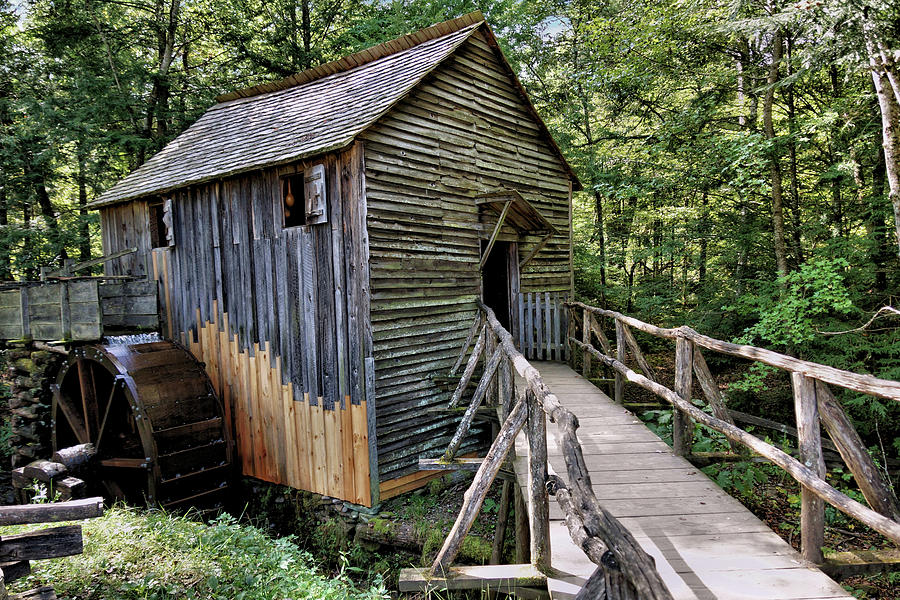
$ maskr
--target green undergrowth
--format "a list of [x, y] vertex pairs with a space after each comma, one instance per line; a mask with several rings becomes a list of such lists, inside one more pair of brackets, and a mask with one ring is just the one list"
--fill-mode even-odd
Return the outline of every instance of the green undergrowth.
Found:
[[290, 537], [273, 539], [255, 527], [241, 523], [225, 513], [206, 524], [183, 516], [116, 506], [102, 517], [83, 522], [84, 554], [67, 558], [34, 562], [32, 575], [15, 585], [14, 590], [30, 589], [38, 585], [53, 585], [59, 598], [119, 600], [209, 599], [248, 600], [280, 600], [300, 598], [333, 599], [371, 599], [388, 597], [383, 586], [376, 584], [367, 589], [358, 588], [344, 572], [331, 577], [321, 574], [311, 554], [299, 548]]

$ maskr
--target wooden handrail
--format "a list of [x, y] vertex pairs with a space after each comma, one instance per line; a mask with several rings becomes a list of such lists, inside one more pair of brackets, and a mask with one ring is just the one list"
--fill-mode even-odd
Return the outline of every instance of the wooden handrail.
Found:
[[827, 483], [815, 472], [786, 453], [741, 429], [701, 410], [671, 390], [635, 372], [618, 360], [603, 354], [591, 346], [586, 345], [573, 336], [569, 340], [579, 348], [588, 350], [594, 357], [623, 375], [628, 381], [636, 384], [662, 398], [697, 421], [721, 433], [731, 440], [741, 443], [785, 470], [796, 480], [818, 497], [882, 534], [896, 544], [900, 544], [900, 524], [850, 498]]
[[[479, 310], [460, 355], [451, 372], [458, 370], [478, 331], [478, 338], [451, 403], [459, 402], [480, 357], [485, 358], [485, 369], [468, 409], [443, 459], [452, 458], [471, 422], [471, 415], [485, 396], [485, 391], [499, 370], [500, 408], [506, 418], [486, 457], [481, 461], [472, 483], [464, 496], [464, 502], [456, 521], [431, 567], [431, 576], [445, 574], [452, 563], [484, 500], [491, 483], [497, 475], [517, 433], [525, 427], [529, 444], [528, 525], [532, 566], [546, 573], [550, 568], [549, 517], [548, 489], [558, 490], [557, 499], [566, 515], [566, 521], [573, 539], [598, 566], [585, 589], [590, 590], [606, 581], [628, 592], [622, 598], [640, 598], [648, 600], [671, 600], [672, 596], [656, 569], [654, 559], [643, 550], [629, 531], [601, 506], [593, 492], [591, 480], [577, 436], [578, 421], [576, 416], [563, 406], [544, 382], [540, 374], [516, 348], [511, 335], [499, 322], [491, 309], [478, 301]], [[545, 421], [547, 417], [559, 428], [558, 443], [563, 452], [570, 488], [557, 476], [548, 476]], [[526, 389], [512, 408], [513, 385], [510, 365], [525, 381]]]
[[[517, 373], [524, 379], [529, 390], [551, 422], [556, 423], [559, 433], [557, 440], [565, 460], [569, 482], [568, 495], [574, 502], [560, 502], [563, 509], [574, 507], [580, 508], [586, 535], [598, 539], [609, 549], [627, 581], [633, 586], [637, 597], [648, 600], [670, 600], [672, 596], [656, 569], [654, 559], [644, 551], [631, 533], [610, 513], [601, 506], [593, 491], [590, 477], [577, 436], [578, 420], [574, 414], [562, 405], [543, 380], [539, 372], [515, 347], [511, 334], [502, 327], [491, 309], [482, 303], [478, 303], [487, 323], [497, 338]], [[603, 567], [594, 556], [589, 556], [599, 567]], [[583, 545], [577, 538], [576, 543]]]
[[569, 302], [567, 306], [580, 308], [592, 313], [612, 318], [619, 322], [654, 336], [668, 339], [685, 338], [699, 346], [729, 355], [753, 360], [791, 372], [795, 372], [818, 380], [851, 390], [876, 396], [900, 401], [900, 382], [877, 378], [871, 375], [855, 373], [799, 359], [773, 351], [748, 345], [734, 344], [703, 335], [686, 325], [676, 328], [661, 328], [617, 312], [590, 306], [580, 302]]
[[[821, 564], [825, 517], [823, 500], [879, 531], [897, 543], [895, 536], [900, 529], [900, 505], [890, 485], [884, 480], [851, 423], [831, 393], [826, 382], [849, 389], [888, 398], [896, 398], [900, 383], [841, 370], [755, 347], [729, 343], [702, 335], [688, 327], [664, 329], [615, 312], [575, 302], [568, 303], [574, 323], [574, 309], [582, 308], [583, 322], [594, 326], [594, 315], [608, 316], [615, 322], [617, 354], [614, 360], [609, 343], [603, 344], [602, 363], [613, 368], [616, 375], [615, 399], [622, 402], [625, 377], [672, 403], [675, 409], [672, 421], [673, 451], [679, 456], [689, 456], [692, 450], [693, 416], [699, 413], [691, 403], [692, 389], [692, 371], [697, 377], [714, 415], [712, 428], [726, 435], [735, 451], [742, 449], [739, 444], [747, 445], [789, 472], [803, 487], [801, 494], [801, 553], [808, 561]], [[735, 426], [700, 351], [701, 347], [774, 366], [790, 373], [793, 388], [799, 450], [803, 470], [796, 472], [780, 461], [783, 453], [751, 436], [769, 452], [764, 452], [732, 434], [736, 431], [750, 436]], [[629, 326], [676, 342], [675, 389], [671, 390], [659, 385], [630, 332]], [[873, 511], [824, 484], [825, 469], [819, 421], [824, 424]], [[593, 357], [600, 354], [593, 346], [593, 339], [583, 333], [582, 341], [570, 336], [570, 343], [582, 348], [582, 354]], [[627, 371], [625, 347], [630, 349], [643, 375]], [[708, 425], [710, 417], [699, 411], [703, 416], [696, 420]], [[723, 422], [730, 431], [722, 429]]]

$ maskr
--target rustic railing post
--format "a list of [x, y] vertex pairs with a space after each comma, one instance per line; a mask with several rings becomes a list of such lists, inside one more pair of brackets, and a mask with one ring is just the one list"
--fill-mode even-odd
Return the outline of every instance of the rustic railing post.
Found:
[[[502, 560], [507, 528], [510, 512], [510, 506], [513, 502], [513, 487], [518, 488], [518, 484], [504, 480], [502, 484], [501, 497], [492, 547], [490, 564], [500, 564]], [[511, 412], [514, 389], [510, 361], [508, 356], [504, 355], [499, 366], [498, 389], [499, 399], [500, 423], [505, 422]], [[511, 468], [512, 462], [508, 457], [506, 462]], [[511, 454], [515, 455], [515, 448], [510, 448]]]
[[514, 487], [514, 509], [515, 531], [515, 560], [517, 564], [524, 564], [530, 562], [530, 546], [529, 513], [525, 496], [520, 486], [517, 483]]
[[[450, 408], [456, 408], [461, 399], [477, 366], [478, 361], [482, 352], [484, 351], [485, 341], [487, 334], [487, 325], [483, 325], [467, 363], [460, 381], [452, 395], [449, 405]], [[463, 348], [463, 357], [464, 355], [467, 348]]]
[[[624, 364], [626, 359], [626, 345], [624, 329], [624, 324], [619, 320], [615, 318], [616, 342], [616, 360]], [[615, 376], [614, 395], [614, 399], [617, 404], [622, 404], [624, 400], [624, 388], [625, 380], [622, 374], [616, 371]]]
[[568, 339], [575, 335], [576, 327], [575, 310], [576, 310], [575, 306], [566, 304], [568, 316], [565, 339], [565, 345], [569, 348], [567, 364], [575, 370], [576, 363], [575, 365], [576, 359], [575, 360], [576, 353], [572, 342]]
[[[497, 339], [492, 331], [488, 331], [485, 346], [485, 351], [483, 357], [483, 367], [486, 373], [490, 359], [493, 355], [497, 345]], [[497, 393], [497, 389], [494, 384], [495, 379], [492, 375], [489, 379], [485, 395], [485, 403], [489, 406], [496, 405]]]
[[[590, 313], [586, 310], [583, 310], [582, 337], [583, 343], [587, 345], [591, 345]], [[585, 349], [582, 353], [582, 373], [585, 378], [590, 378], [591, 370], [591, 354]]]
[[549, 510], [549, 497], [546, 485], [548, 478], [546, 432], [546, 421], [545, 414], [535, 394], [530, 389], [525, 392], [528, 411], [528, 418], [526, 428], [529, 450], [528, 494], [529, 505], [531, 562], [538, 570], [545, 571], [550, 567]]
[[509, 358], [503, 355], [499, 368], [500, 372], [499, 381], [499, 393], [500, 397], [499, 402], [502, 412], [502, 419], [505, 420], [512, 408], [515, 392], [515, 386], [512, 374], [512, 369]]
[[528, 409], [524, 401], [519, 401], [509, 415], [476, 473], [470, 486], [464, 495], [460, 512], [441, 549], [438, 553], [431, 568], [431, 575], [445, 574], [458, 553], [464, 538], [468, 533], [478, 514], [489, 489], [515, 440], [518, 433], [522, 428], [527, 418]]
[[627, 325], [623, 324], [622, 328], [624, 335], [626, 344], [631, 350], [634, 359], [645, 376], [652, 381], [659, 381], [654, 370], [644, 356], [635, 338], [630, 329]]
[[454, 364], [449, 373], [450, 377], [454, 376], [465, 359], [468, 349], [477, 335], [483, 330], [483, 317], [480, 310], [478, 310], [474, 320], [467, 334], [467, 337], [460, 354], [457, 360]]
[[[821, 443], [818, 409], [816, 398], [815, 380], [797, 372], [791, 373], [797, 425], [800, 462], [823, 479], [826, 473]], [[803, 558], [815, 564], [822, 564], [824, 560], [822, 549], [824, 542], [824, 501], [805, 487], [801, 487], [801, 553]]]
[[442, 457], [445, 462], [453, 460], [465, 436], [468, 432], [470, 425], [488, 390], [490, 381], [500, 363], [504, 353], [502, 347], [497, 347], [486, 363], [484, 372], [477, 386], [469, 405], [464, 413], [455, 433]]
[[[687, 402], [691, 403], [692, 388], [693, 346], [692, 342], [685, 338], [679, 336], [676, 340], [676, 367], [674, 392]], [[673, 449], [676, 455], [685, 456], [691, 454], [693, 438], [693, 422], [689, 416], [681, 411], [677, 407], [673, 407]]]
[[[716, 417], [732, 425], [735, 424], [725, 405], [724, 398], [705, 360], [699, 347], [693, 346], [693, 369], [702, 390], [707, 399], [713, 413]], [[742, 447], [737, 442], [730, 440], [729, 443], [731, 448], [734, 453], [738, 453], [742, 451]]]
[[591, 581], [596, 577], [604, 579], [602, 587], [607, 600], [639, 600], [640, 597], [635, 588], [622, 571], [613, 553], [607, 550], [601, 558], [601, 567], [592, 576], [589, 581], [576, 597], [576, 600], [586, 600], [599, 596], [591, 590]]
[[821, 420], [864, 496], [873, 509], [890, 519], [900, 522], [900, 506], [894, 492], [882, 476], [852, 423], [826, 384], [816, 380], [816, 397], [819, 414]]

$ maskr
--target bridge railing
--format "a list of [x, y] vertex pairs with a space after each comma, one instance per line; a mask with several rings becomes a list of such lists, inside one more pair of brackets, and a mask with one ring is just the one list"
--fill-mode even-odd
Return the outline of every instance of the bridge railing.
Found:
[[[626, 380], [648, 390], [673, 406], [673, 445], [675, 453], [683, 456], [691, 453], [694, 420], [725, 435], [735, 449], [746, 447], [779, 466], [801, 484], [801, 543], [803, 557], [816, 564], [823, 563], [824, 525], [824, 502], [877, 531], [896, 544], [900, 544], [900, 506], [891, 487], [883, 478], [851, 422], [829, 388], [829, 384], [867, 394], [900, 401], [900, 383], [829, 367], [753, 346], [730, 343], [703, 335], [686, 326], [669, 329], [657, 327], [617, 312], [574, 302], [570, 304], [569, 332], [576, 332], [577, 320], [581, 320], [581, 340], [570, 334], [573, 353], [580, 349], [585, 377], [590, 373], [592, 358], [611, 368], [615, 375], [614, 400], [622, 404]], [[701, 349], [756, 361], [790, 373], [797, 426], [799, 460], [736, 426], [703, 356]], [[632, 328], [659, 338], [674, 340], [676, 348], [674, 390], [661, 385], [656, 374], [643, 355], [632, 332]], [[826, 482], [820, 423], [824, 426], [871, 508], [845, 495]], [[703, 411], [690, 401], [695, 376], [710, 406], [712, 414]], [[612, 319], [615, 329], [615, 348], [600, 325], [603, 319]], [[629, 353], [639, 373], [625, 364]], [[603, 351], [593, 346], [595, 338]]]
[[[566, 516], [566, 524], [573, 540], [597, 566], [577, 598], [598, 598], [604, 589], [609, 600], [670, 600], [672, 596], [656, 570], [654, 559], [643, 550], [632, 535], [596, 499], [577, 435], [578, 421], [575, 415], [565, 408], [544, 382], [540, 374], [517, 349], [510, 333], [502, 327], [492, 310], [479, 302], [479, 310], [456, 364], [450, 372], [453, 376], [466, 361], [460, 381], [451, 398], [451, 409], [458, 405], [479, 364], [483, 359], [483, 372], [458, 428], [443, 457], [437, 460], [420, 460], [420, 468], [461, 468], [465, 459], [455, 458], [459, 447], [483, 401], [492, 394], [500, 414], [502, 424], [486, 457], [472, 464], [478, 465], [474, 479], [466, 493], [458, 516], [430, 570], [431, 577], [446, 576], [480, 510], [491, 484], [500, 471], [519, 431], [525, 429], [528, 443], [527, 525], [531, 566], [544, 574], [550, 569], [549, 494], [553, 493]], [[558, 442], [565, 458], [567, 482], [557, 476], [548, 477], [546, 426], [547, 417], [559, 430]], [[513, 371], [524, 380], [524, 389], [516, 394]], [[473, 341], [474, 346], [467, 362], [466, 356]]]

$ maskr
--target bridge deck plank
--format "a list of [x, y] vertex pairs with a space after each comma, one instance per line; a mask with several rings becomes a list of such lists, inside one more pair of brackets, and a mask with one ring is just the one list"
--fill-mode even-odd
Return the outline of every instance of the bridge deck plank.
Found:
[[[659, 571], [676, 600], [777, 600], [852, 599], [840, 586], [816, 568], [803, 561], [799, 554], [736, 500], [729, 496], [687, 461], [672, 454], [671, 449], [635, 417], [563, 363], [533, 362], [552, 392], [580, 418], [579, 435], [597, 499], [629, 529], [645, 550], [655, 558]], [[552, 599], [572, 599], [596, 567], [571, 541], [558, 505], [551, 503], [551, 536], [552, 564], [559, 574], [547, 581]], [[548, 424], [549, 469], [565, 477], [565, 465], [556, 441], [555, 425]], [[516, 469], [522, 486], [525, 480], [527, 444], [522, 435], [517, 441]]]

